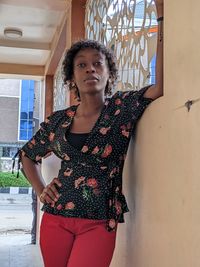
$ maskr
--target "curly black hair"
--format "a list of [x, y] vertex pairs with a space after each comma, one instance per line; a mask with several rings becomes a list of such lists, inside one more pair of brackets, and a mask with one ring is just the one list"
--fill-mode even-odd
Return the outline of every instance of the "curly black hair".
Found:
[[70, 49], [66, 52], [62, 65], [62, 72], [64, 83], [64, 84], [68, 84], [70, 90], [74, 90], [75, 88], [75, 92], [77, 96], [77, 98], [81, 98], [79, 94], [78, 89], [75, 85], [71, 83], [73, 77], [74, 67], [73, 62], [74, 64], [74, 59], [76, 55], [79, 51], [87, 48], [91, 48], [95, 49], [105, 55], [107, 62], [109, 71], [109, 75], [110, 77], [105, 89], [105, 95], [111, 95], [113, 87], [114, 87], [117, 80], [118, 72], [114, 55], [111, 49], [109, 49], [99, 42], [94, 40], [80, 40], [72, 45]]

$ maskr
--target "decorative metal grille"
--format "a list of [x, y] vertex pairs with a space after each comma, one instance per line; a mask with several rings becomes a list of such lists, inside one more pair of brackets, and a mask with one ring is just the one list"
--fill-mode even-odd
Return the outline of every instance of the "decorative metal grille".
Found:
[[150, 75], [151, 62], [156, 50], [156, 39], [157, 25], [155, 4], [153, 0], [95, 0], [97, 1], [88, 0], [86, 6], [86, 17], [85, 21], [86, 31], [86, 38], [100, 41], [113, 50], [116, 56], [119, 70], [119, 81], [117, 85], [117, 90], [128, 90], [132, 89], [136, 90], [151, 82], [151, 73]]
[[67, 91], [64, 85], [64, 84], [62, 76], [62, 67], [63, 57], [62, 57], [59, 63], [58, 67], [54, 76], [54, 80], [53, 97], [53, 111], [54, 111], [66, 108], [67, 102]]

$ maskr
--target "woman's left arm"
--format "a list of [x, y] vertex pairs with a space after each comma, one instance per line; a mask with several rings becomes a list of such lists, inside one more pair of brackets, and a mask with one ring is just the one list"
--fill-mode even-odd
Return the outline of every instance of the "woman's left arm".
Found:
[[155, 3], [157, 11], [158, 28], [157, 41], [156, 63], [156, 81], [155, 85], [153, 85], [144, 93], [144, 97], [153, 99], [154, 100], [163, 95], [163, 8], [164, 4], [163, 1], [165, 0], [155, 0]]

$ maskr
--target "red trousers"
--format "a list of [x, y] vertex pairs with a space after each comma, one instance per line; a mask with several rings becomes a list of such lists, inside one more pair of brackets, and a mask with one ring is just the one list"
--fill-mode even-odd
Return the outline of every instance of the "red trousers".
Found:
[[41, 224], [40, 233], [40, 242], [41, 250], [45, 267], [109, 267], [113, 254], [115, 246], [116, 232], [108, 232], [105, 227], [106, 223], [105, 220], [93, 220], [77, 218], [66, 218], [62, 216], [55, 216], [44, 212]]

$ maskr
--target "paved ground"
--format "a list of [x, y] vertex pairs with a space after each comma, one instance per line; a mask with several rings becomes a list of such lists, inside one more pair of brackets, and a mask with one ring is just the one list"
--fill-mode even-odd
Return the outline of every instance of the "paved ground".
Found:
[[11, 233], [15, 231], [15, 230], [19, 232], [21, 231], [22, 235], [24, 232], [25, 234], [30, 233], [32, 222], [32, 216], [31, 201], [32, 203], [31, 195], [25, 194], [16, 195], [4, 194], [0, 194], [0, 218], [1, 216], [0, 225], [0, 235], [2, 234]]
[[32, 221], [32, 213], [31, 204], [32, 200], [31, 195], [25, 194], [0, 194], [0, 267], [43, 267], [42, 263], [40, 251], [38, 245], [30, 245], [31, 237], [30, 233], [31, 229]]
[[0, 248], [0, 266], [3, 267], [43, 267], [40, 251], [37, 245], [14, 245], [10, 246], [5, 246]]

